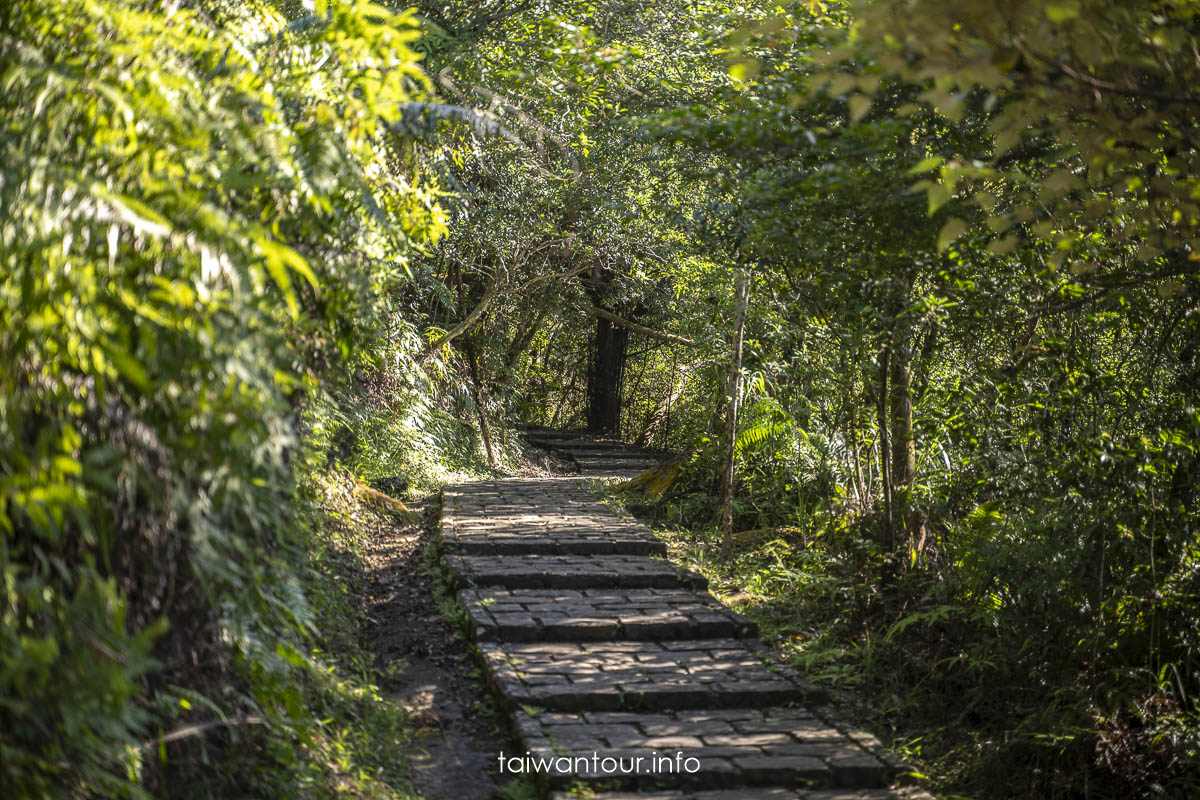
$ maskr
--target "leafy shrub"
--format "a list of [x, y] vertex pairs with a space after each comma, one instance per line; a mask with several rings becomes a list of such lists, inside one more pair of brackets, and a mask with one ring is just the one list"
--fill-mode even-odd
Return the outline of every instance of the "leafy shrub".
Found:
[[[340, 360], [375, 341], [389, 294], [406, 279], [404, 263], [413, 247], [434, 241], [444, 229], [433, 188], [418, 177], [416, 145], [393, 132], [404, 102], [422, 95], [426, 82], [409, 45], [417, 35], [412, 18], [361, 2], [317, 2], [314, 16], [285, 20], [290, 3], [210, 4], [187, 8], [110, 0], [26, 0], [7, 7], [0, 42], [0, 206], [0, 580], [0, 795], [139, 796], [151, 792], [287, 794], [289, 784], [268, 778], [272, 771], [309, 769], [300, 755], [313, 734], [301, 674], [324, 671], [305, 651], [314, 624], [304, 589], [308, 569], [299, 422], [306, 396]], [[218, 777], [203, 761], [234, 741], [247, 769]]]

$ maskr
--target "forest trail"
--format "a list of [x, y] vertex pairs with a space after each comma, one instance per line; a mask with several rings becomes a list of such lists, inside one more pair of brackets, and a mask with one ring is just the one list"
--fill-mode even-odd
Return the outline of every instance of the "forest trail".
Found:
[[588, 477], [633, 477], [646, 469], [662, 462], [670, 455], [666, 452], [636, 447], [622, 442], [590, 436], [581, 432], [532, 426], [524, 428], [525, 439], [532, 445], [549, 451], [556, 456], [570, 461], [581, 475]]
[[[665, 547], [646, 526], [620, 517], [572, 477], [507, 479], [458, 485], [444, 489], [442, 527], [447, 565], [456, 578], [488, 676], [517, 732], [523, 753], [504, 753], [503, 773], [534, 772], [553, 798], [566, 800], [568, 788], [582, 782], [597, 792], [595, 799], [638, 798], [660, 800], [867, 800], [932, 799], [923, 790], [891, 786], [906, 768], [872, 736], [847, 726], [825, 702], [825, 694], [785, 666], [771, 662], [753, 623], [721, 605], [708, 591], [705, 578], [665, 560]], [[613, 446], [594, 470], [630, 472]], [[590, 451], [579, 439], [562, 435], [553, 441], [560, 451]], [[549, 759], [536, 769], [528, 759]]]

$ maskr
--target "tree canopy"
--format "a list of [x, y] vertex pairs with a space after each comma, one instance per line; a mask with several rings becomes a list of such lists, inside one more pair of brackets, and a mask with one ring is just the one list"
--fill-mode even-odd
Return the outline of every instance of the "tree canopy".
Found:
[[[459, 477], [513, 469], [520, 461], [519, 424], [582, 428], [675, 454], [679, 469], [649, 493], [623, 495], [638, 514], [677, 533], [679, 549], [750, 606], [794, 663], [848, 697], [873, 730], [922, 766], [933, 789], [974, 797], [1185, 797], [1200, 790], [1200, 410], [1200, 9], [1191, 1], [1041, 0], [1001, 4], [882, 0], [723, 3], [710, 0], [424, 0], [408, 10], [354, 0], [18, 0], [0, 11], [0, 582], [0, 794], [17, 797], [334, 796], [340, 786], [334, 744], [365, 777], [374, 757], [344, 734], [365, 719], [373, 688], [352, 683], [328, 638], [344, 610], [322, 501], [333, 475], [357, 482], [400, 477], [412, 498]], [[399, 796], [382, 778], [357, 777], [360, 796]], [[199, 719], [202, 735], [168, 736]]]

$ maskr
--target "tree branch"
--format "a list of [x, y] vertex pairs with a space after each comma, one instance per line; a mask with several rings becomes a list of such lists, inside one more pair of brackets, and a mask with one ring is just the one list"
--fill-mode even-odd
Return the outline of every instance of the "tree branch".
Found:
[[1094, 90], [1110, 92], [1129, 97], [1151, 99], [1167, 102], [1191, 104], [1200, 104], [1200, 96], [1170, 94], [1153, 90], [1125, 87], [1084, 74], [1060, 60], [1033, 52], [1023, 44], [1018, 44], [1018, 49], [1029, 57], [1058, 70], [1063, 75]]
[[[423, 364], [445, 345], [471, 328], [487, 309], [491, 303], [500, 293], [502, 282], [498, 277], [487, 290], [479, 304], [457, 325], [438, 339], [430, 343], [426, 349], [417, 357], [417, 364]], [[516, 290], [519, 294], [544, 281], [555, 279], [564, 279], [572, 277], [583, 271], [586, 267], [577, 267], [562, 273], [554, 273], [538, 276], [530, 280]]]
[[162, 736], [144, 741], [141, 745], [141, 749], [148, 749], [157, 745], [169, 743], [204, 733], [214, 728], [247, 725], [257, 725], [267, 723], [264, 718], [250, 715], [229, 719], [212, 721], [184, 726]]
[[491, 303], [499, 293], [501, 280], [497, 278], [486, 291], [480, 303], [455, 327], [436, 340], [430, 343], [426, 349], [418, 358], [418, 364], [423, 364], [436, 352], [455, 338], [469, 329], [487, 309]]
[[674, 343], [689, 346], [696, 346], [696, 341], [673, 333], [660, 331], [632, 322], [603, 309], [595, 307], [577, 307], [581, 312], [593, 317], [604, 319], [636, 333]]

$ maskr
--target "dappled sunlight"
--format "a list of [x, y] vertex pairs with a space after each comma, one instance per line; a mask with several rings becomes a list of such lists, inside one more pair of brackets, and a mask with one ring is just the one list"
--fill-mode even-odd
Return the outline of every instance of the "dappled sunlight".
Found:
[[[573, 677], [613, 707], [627, 701], [603, 666], [695, 702], [710, 700], [717, 667], [679, 685], [651, 675], [669, 666], [652, 636], [701, 631], [711, 640], [758, 629], [779, 660], [821, 683], [872, 742], [863, 760], [757, 751], [752, 764], [725, 764], [737, 780], [790, 791], [800, 780], [888, 782], [896, 753], [944, 796], [1117, 800], [1200, 796], [1200, 13], [1186, 1], [1038, 0], [1001, 6], [969, 1], [424, 0], [396, 9], [360, 0], [10, 0], [0, 16], [0, 489], [0, 794], [6, 797], [361, 798], [532, 796], [547, 788], [532, 777], [501, 776], [495, 701], [466, 657], [469, 635], [576, 637], [632, 646], [543, 679], [513, 673], [529, 697], [587, 704]], [[805, 743], [758, 715], [690, 722], [787, 748]], [[459, 604], [476, 579], [581, 595]], [[552, 728], [592, 723], [505, 708], [548, 753]], [[417, 780], [405, 754], [419, 740], [427, 758]], [[770, 676], [744, 696], [779, 699]], [[653, 725], [678, 726], [681, 709], [663, 707]], [[728, 651], [705, 662], [756, 671]], [[643, 744], [658, 737], [628, 728], [608, 732]], [[723, 785], [716, 766], [691, 788]]]

